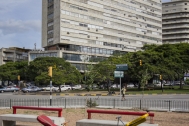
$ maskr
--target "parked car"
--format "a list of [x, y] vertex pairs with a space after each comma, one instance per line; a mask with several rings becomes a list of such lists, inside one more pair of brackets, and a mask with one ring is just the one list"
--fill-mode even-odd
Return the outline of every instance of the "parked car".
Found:
[[[174, 81], [174, 85], [180, 85], [180, 81]], [[184, 82], [182, 80], [182, 85], [184, 85]]]
[[43, 91], [50, 91], [50, 87], [53, 91], [55, 87], [52, 85], [53, 86], [48, 85], [47, 86], [42, 88]]
[[[61, 91], [65, 91], [70, 90], [72, 89], [70, 85], [62, 85], [60, 86], [61, 90]], [[53, 91], [59, 92], [57, 91], [59, 91], [59, 87], [55, 87], [54, 89], [53, 87]]]
[[30, 86], [26, 88], [23, 88], [22, 91], [23, 93], [32, 92], [36, 92], [41, 91], [41, 88], [40, 88], [36, 86]]
[[100, 84], [99, 87], [99, 89], [106, 89], [107, 88], [107, 84]]
[[154, 86], [157, 87], [161, 87], [161, 82], [157, 82], [159, 83], [155, 83]]
[[82, 89], [82, 86], [80, 85], [74, 85], [71, 87], [73, 89], [71, 90]]
[[135, 86], [133, 83], [129, 83], [128, 82], [127, 87], [132, 88], [136, 87]]
[[87, 85], [86, 84], [85, 89], [90, 90], [88, 89], [92, 90], [90, 89], [94, 90], [92, 89], [98, 89], [99, 88], [97, 84], [93, 84], [91, 85]]
[[120, 88], [120, 84], [114, 84], [109, 87], [115, 89], [117, 88]]
[[171, 81], [167, 81], [162, 84], [165, 86], [173, 86], [175, 84]]
[[1, 86], [0, 89], [0, 91], [1, 93], [6, 92], [16, 92], [20, 90], [18, 87], [10, 86], [5, 87]]

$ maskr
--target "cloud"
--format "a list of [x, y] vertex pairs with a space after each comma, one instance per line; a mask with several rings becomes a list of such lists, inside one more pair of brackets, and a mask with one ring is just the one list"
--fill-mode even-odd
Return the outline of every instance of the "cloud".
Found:
[[171, 0], [162, 0], [163, 4], [165, 2], [171, 2]]
[[15, 8], [20, 5], [24, 3], [28, 2], [28, 0], [1, 0], [0, 13], [5, 13], [11, 11], [10, 7], [11, 8]]
[[0, 21], [0, 29], [3, 35], [4, 33], [4, 35], [18, 33], [23, 33], [28, 32], [32, 30], [38, 32], [42, 31], [41, 30], [41, 20], [31, 20], [25, 21], [21, 20], [17, 20], [11, 19], [13, 20], [4, 21]]

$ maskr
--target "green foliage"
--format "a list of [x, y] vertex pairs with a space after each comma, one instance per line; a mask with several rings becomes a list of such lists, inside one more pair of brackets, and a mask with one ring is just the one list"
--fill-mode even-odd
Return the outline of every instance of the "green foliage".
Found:
[[95, 71], [94, 70], [94, 66], [91, 64], [87, 66], [87, 71], [85, 71], [83, 79], [83, 83], [87, 86], [87, 91], [90, 91], [92, 89], [91, 86], [91, 84], [92, 86], [94, 82], [98, 75], [99, 74]]
[[33, 77], [34, 77], [36, 83], [43, 84], [47, 84], [49, 83], [51, 78], [48, 75], [48, 67], [51, 66], [53, 67], [52, 76], [52, 80], [53, 84], [57, 84], [58, 85], [66, 83], [78, 83], [81, 79], [81, 75], [79, 71], [73, 66], [68, 62], [61, 58], [49, 57], [40, 57], [42, 58], [37, 58], [33, 61], [30, 63], [29, 68], [31, 70], [30, 72], [30, 76]]
[[[97, 75], [97, 79], [100, 81], [115, 80], [113, 73], [115, 70], [115, 65], [118, 64], [128, 64], [128, 70], [124, 72], [125, 76], [122, 82], [124, 83], [124, 80], [127, 84], [127, 82], [132, 81], [140, 83], [142, 85], [148, 81], [152, 78], [153, 78], [154, 74], [161, 74], [163, 78], [163, 80], [183, 80], [183, 75], [184, 72], [188, 72], [189, 68], [189, 57], [188, 59], [189, 51], [189, 44], [187, 43], [181, 43], [177, 44], [173, 44], [153, 45], [146, 45], [143, 47], [144, 51], [132, 52], [122, 55], [118, 55], [110, 57], [105, 61], [99, 63], [94, 66], [94, 71], [96, 71], [98, 76]], [[139, 65], [139, 60], [142, 60], [142, 66]], [[180, 88], [182, 88], [182, 85], [180, 85]]]
[[16, 80], [17, 79], [17, 75], [19, 75], [19, 71], [16, 66], [16, 64], [12, 62], [9, 62], [5, 64], [0, 66], [0, 77], [2, 81], [6, 80], [10, 80], [8, 81], [12, 80]]
[[189, 79], [186, 79], [185, 82], [186, 85], [189, 85]]
[[86, 104], [87, 107], [94, 107], [98, 106], [98, 105], [95, 100], [89, 99], [87, 99]]
[[73, 66], [71, 66], [71, 64], [67, 62], [63, 59], [62, 58], [48, 57], [40, 57], [42, 58], [37, 58], [28, 65], [28, 62], [22, 61], [24, 62], [9, 62], [5, 64], [0, 66], [0, 79], [3, 80], [17, 80], [18, 75], [20, 75], [22, 81], [23, 80], [28, 80], [32, 81], [35, 80], [36, 84], [49, 84], [51, 78], [48, 75], [48, 68], [49, 66], [53, 66], [53, 75], [52, 80], [53, 84], [75, 83], [77, 83], [81, 81], [81, 75], [79, 71]]

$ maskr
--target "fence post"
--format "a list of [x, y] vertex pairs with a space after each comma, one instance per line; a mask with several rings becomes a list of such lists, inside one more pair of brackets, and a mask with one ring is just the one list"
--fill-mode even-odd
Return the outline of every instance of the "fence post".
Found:
[[113, 99], [113, 108], [115, 108], [115, 99]]
[[169, 112], [171, 108], [170, 107], [171, 107], [170, 103], [171, 101], [169, 99], [168, 104], [169, 102]]
[[10, 110], [12, 107], [12, 102], [10, 98]]
[[65, 99], [65, 109], [66, 107], [66, 97]]
[[90, 109], [92, 106], [92, 101], [90, 97]]
[[38, 108], [39, 106], [39, 98], [38, 100]]
[[141, 102], [141, 98], [140, 100], [140, 111], [142, 107]]

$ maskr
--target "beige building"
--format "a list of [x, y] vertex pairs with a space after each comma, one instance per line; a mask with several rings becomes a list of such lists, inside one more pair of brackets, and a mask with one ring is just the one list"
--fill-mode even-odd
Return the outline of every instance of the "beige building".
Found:
[[163, 13], [162, 19], [163, 37], [163, 43], [169, 43], [173, 44], [177, 43], [184, 42], [188, 43], [189, 41], [189, 5], [189, 0], [173, 0], [170, 2], [163, 3], [162, 7], [163, 9], [162, 13]]
[[[146, 44], [162, 44], [162, 6], [160, 0], [94, 0], [42, 0], [42, 46], [46, 51], [53, 50], [57, 50], [57, 56], [59, 56], [70, 62], [74, 65], [80, 70], [83, 68], [83, 64], [90, 62], [96, 62], [104, 59], [114, 54], [119, 54], [138, 51]], [[38, 53], [32, 53], [35, 55]], [[30, 55], [32, 55], [31, 51]]]
[[31, 49], [27, 49], [15, 47], [11, 47], [9, 48], [1, 48], [0, 51], [0, 65], [6, 64], [6, 62], [10, 62], [23, 61], [23, 60], [28, 61], [28, 53], [30, 50]]

